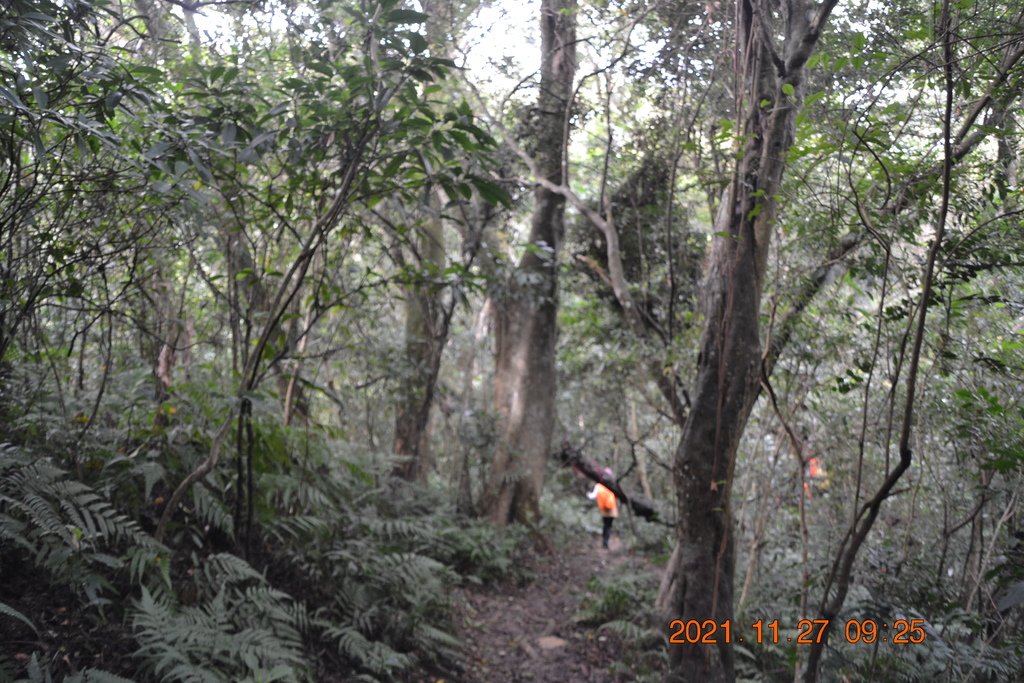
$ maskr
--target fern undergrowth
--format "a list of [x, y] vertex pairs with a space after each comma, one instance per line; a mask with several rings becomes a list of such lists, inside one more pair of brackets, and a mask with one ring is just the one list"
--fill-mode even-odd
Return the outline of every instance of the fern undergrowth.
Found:
[[[0, 640], [14, 645], [0, 650], [0, 680], [157, 681], [380, 681], [400, 679], [419, 671], [452, 672], [458, 668], [460, 648], [449, 612], [451, 588], [463, 581], [491, 581], [512, 569], [515, 545], [484, 525], [458, 518], [439, 494], [391, 481], [383, 474], [391, 465], [385, 457], [334, 456], [343, 448], [327, 441], [302, 444], [307, 457], [301, 465], [270, 448], [287, 448], [291, 436], [261, 440], [257, 463], [255, 523], [248, 545], [236, 538], [231, 472], [226, 466], [193, 489], [175, 520], [166, 548], [144, 530], [153, 523], [152, 500], [198, 459], [176, 456], [159, 463], [160, 448], [140, 445], [87, 470], [82, 481], [69, 473], [60, 459], [20, 446], [0, 445], [0, 587], [0, 635]], [[73, 646], [76, 629], [92, 632], [92, 645]]]

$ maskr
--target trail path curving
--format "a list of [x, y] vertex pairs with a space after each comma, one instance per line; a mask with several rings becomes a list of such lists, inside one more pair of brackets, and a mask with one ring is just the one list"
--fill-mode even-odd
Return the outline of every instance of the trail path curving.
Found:
[[609, 575], [632, 567], [636, 561], [623, 546], [619, 538], [612, 538], [610, 551], [601, 549], [598, 536], [586, 536], [568, 546], [557, 548], [547, 553], [538, 552], [527, 561], [535, 577], [525, 586], [507, 585], [464, 588], [456, 594], [456, 608], [461, 620], [460, 636], [466, 645], [466, 668], [460, 679], [463, 683], [547, 682], [556, 683], [609, 683], [619, 680], [609, 672], [610, 665], [621, 658], [621, 645], [615, 636], [575, 622], [573, 618], [587, 592], [587, 583], [594, 575]]

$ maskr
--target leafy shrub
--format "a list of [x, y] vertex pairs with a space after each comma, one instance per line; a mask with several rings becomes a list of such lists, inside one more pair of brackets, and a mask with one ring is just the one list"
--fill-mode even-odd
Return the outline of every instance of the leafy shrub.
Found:
[[617, 666], [621, 669], [618, 673], [635, 681], [662, 680], [667, 662], [664, 631], [653, 626], [655, 622], [650, 607], [653, 603], [657, 586], [657, 579], [652, 573], [632, 571], [623, 569], [609, 576], [594, 576], [587, 584], [587, 592], [575, 617], [578, 622], [599, 627], [599, 631], [613, 635], [623, 642], [622, 660]]
[[526, 541], [527, 529], [520, 527], [509, 528], [499, 531], [487, 524], [476, 521], [464, 520], [441, 529], [438, 550], [440, 557], [464, 578], [476, 583], [490, 583], [503, 579], [523, 580], [527, 574], [523, 564], [517, 561], [516, 555]]
[[606, 576], [594, 576], [587, 583], [587, 593], [575, 618], [578, 622], [589, 625], [600, 625], [608, 622], [622, 620], [631, 620], [647, 616], [646, 610], [654, 603], [655, 579], [651, 574], [625, 571]]

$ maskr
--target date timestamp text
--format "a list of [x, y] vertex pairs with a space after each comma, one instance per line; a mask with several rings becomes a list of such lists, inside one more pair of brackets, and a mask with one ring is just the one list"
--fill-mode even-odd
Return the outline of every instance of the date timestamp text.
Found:
[[[759, 619], [749, 626], [749, 631], [740, 634], [731, 620], [673, 619], [669, 624], [669, 643], [674, 644], [726, 644], [749, 642], [759, 644], [794, 643], [798, 645], [809, 645], [822, 642], [831, 625], [828, 619], [803, 619], [798, 621], [795, 634], [780, 628], [778, 619], [768, 621]], [[842, 633], [847, 643], [870, 643], [918, 644], [923, 643], [926, 636], [923, 619], [898, 619], [891, 622], [881, 622], [871, 619], [850, 619], [845, 622]]]

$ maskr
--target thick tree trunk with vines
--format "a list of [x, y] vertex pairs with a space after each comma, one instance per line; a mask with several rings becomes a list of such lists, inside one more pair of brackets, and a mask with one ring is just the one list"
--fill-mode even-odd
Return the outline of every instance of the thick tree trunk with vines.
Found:
[[[662, 605], [673, 618], [729, 620], [733, 615], [734, 538], [730, 499], [736, 450], [759, 391], [762, 352], [759, 336], [759, 313], [765, 270], [786, 154], [792, 142], [804, 68], [835, 0], [818, 7], [792, 0], [783, 7], [785, 44], [781, 57], [770, 43], [774, 28], [765, 24], [771, 8], [755, 0], [741, 2], [737, 11], [736, 44], [739, 130], [742, 134], [732, 181], [723, 198], [714, 227], [717, 236], [709, 257], [703, 289], [704, 322], [691, 408], [675, 458], [675, 482], [679, 499], [677, 547], [663, 583]], [[733, 681], [735, 668], [730, 644], [671, 646], [672, 681]]]
[[[529, 523], [536, 518], [555, 421], [555, 360], [558, 254], [564, 231], [565, 197], [541, 182], [535, 190], [535, 202], [528, 247], [503, 294], [495, 299], [496, 358], [496, 404], [504, 425], [483, 497], [487, 515], [496, 525], [516, 521]], [[536, 172], [549, 183], [560, 186], [565, 182], [564, 156], [566, 123], [575, 72], [575, 0], [541, 0], [542, 63], [540, 90], [537, 107]]]

